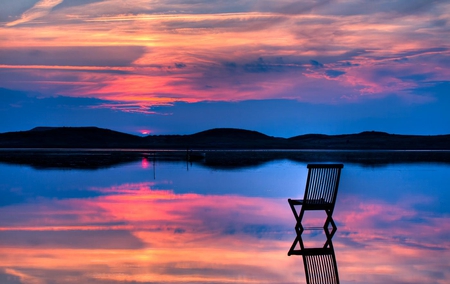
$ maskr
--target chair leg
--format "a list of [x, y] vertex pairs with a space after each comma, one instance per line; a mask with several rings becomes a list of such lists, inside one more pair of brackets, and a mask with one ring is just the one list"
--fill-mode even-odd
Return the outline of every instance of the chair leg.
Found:
[[[332, 217], [332, 212], [330, 211], [326, 211], [327, 215], [327, 218], [324, 224], [324, 226], [323, 228], [326, 235], [327, 240], [324, 245], [324, 248], [330, 247], [332, 246], [332, 242], [331, 240], [337, 230], [337, 227]], [[332, 228], [330, 233], [329, 228], [329, 227], [330, 223]]]
[[[301, 221], [303, 217], [304, 214], [303, 205], [301, 211], [300, 209], [300, 214], [298, 214], [296, 208], [295, 210], [295, 205], [300, 205], [298, 200], [287, 199], [293, 214], [296, 220], [295, 230], [296, 234], [296, 237], [288, 252], [288, 256], [293, 255], [301, 255], [304, 248], [303, 239], [302, 241], [301, 235], [303, 231], [304, 230], [302, 224], [301, 226]], [[301, 250], [296, 250], [295, 248], [299, 243], [300, 249]]]
[[295, 201], [291, 199], [288, 199], [288, 202], [295, 218], [297, 222], [299, 217], [296, 210], [294, 206], [294, 203]]
[[295, 248], [298, 242], [298, 238], [299, 238], [297, 235], [296, 237], [290, 248], [288, 252], [288, 256], [297, 254]]
[[301, 223], [302, 220], [304, 215], [305, 211], [303, 208], [303, 205], [300, 211], [300, 213], [297, 219], [297, 223]]
[[[288, 202], [295, 218], [297, 223], [297, 224], [301, 223], [304, 214], [303, 205], [297, 200], [288, 199]], [[297, 210], [295, 209], [295, 205], [301, 205], [300, 213], [297, 213]]]
[[[300, 234], [297, 234], [297, 235], [288, 252], [288, 256], [293, 255], [303, 255], [304, 249], [305, 249], [304, 246], [302, 238]], [[295, 248], [297, 245], [298, 243], [300, 247], [300, 249], [295, 249]]]

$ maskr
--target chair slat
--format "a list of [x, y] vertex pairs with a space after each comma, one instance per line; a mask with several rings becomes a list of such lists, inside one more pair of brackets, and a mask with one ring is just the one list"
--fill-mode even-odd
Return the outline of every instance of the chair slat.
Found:
[[308, 170], [307, 182], [303, 201], [305, 204], [314, 205], [328, 207], [332, 208], [334, 206], [337, 193], [340, 176], [340, 172], [343, 166], [342, 164], [328, 164], [321, 167], [318, 165], [308, 165], [309, 171]]
[[305, 272], [308, 284], [339, 284], [339, 279], [337, 273], [337, 267], [333, 250], [333, 253], [320, 254], [314, 255], [303, 255], [304, 260]]

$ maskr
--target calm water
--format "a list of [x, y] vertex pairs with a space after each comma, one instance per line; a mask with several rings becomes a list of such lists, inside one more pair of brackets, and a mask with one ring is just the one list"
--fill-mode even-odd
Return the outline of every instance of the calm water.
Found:
[[[294, 227], [295, 223], [286, 198], [302, 198], [307, 173], [306, 164], [282, 160], [251, 168], [221, 170], [205, 167], [200, 164], [187, 165], [182, 162], [151, 162], [145, 160], [99, 170], [40, 170], [25, 166], [0, 164], [0, 283], [273, 283], [305, 283], [302, 258], [298, 256], [287, 256], [287, 252], [295, 237]], [[339, 229], [333, 239], [341, 283], [450, 283], [450, 215], [449, 164], [396, 164], [380, 167], [367, 167], [346, 163], [343, 172], [334, 217]], [[322, 237], [311, 234], [311, 243]], [[313, 215], [310, 220], [322, 217]]]

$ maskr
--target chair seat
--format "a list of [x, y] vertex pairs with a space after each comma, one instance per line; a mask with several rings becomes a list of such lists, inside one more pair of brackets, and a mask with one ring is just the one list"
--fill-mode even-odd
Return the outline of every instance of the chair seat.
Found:
[[334, 252], [334, 248], [303, 248], [305, 249], [297, 250], [293, 250], [288, 253], [288, 255], [305, 255], [303, 256], [312, 255], [322, 255], [333, 254]]
[[301, 205], [303, 204], [303, 200], [297, 199], [288, 199], [289, 204], [294, 205]]
[[291, 206], [300, 205], [307, 207], [310, 210], [314, 210], [314, 207], [317, 207], [317, 210], [322, 210], [327, 208], [333, 206], [333, 203], [327, 202], [322, 198], [323, 199], [312, 199], [308, 200], [296, 199], [288, 199], [288, 201]]

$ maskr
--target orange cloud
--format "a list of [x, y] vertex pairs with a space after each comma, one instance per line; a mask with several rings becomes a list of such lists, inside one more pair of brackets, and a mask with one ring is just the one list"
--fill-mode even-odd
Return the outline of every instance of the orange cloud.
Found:
[[26, 11], [21, 15], [21, 18], [15, 21], [7, 23], [6, 25], [7, 27], [11, 27], [19, 24], [26, 23], [30, 21], [44, 16], [48, 14], [51, 10], [53, 8], [59, 4], [63, 2], [63, 0], [40, 0], [40, 1], [36, 3], [33, 7]]
[[[8, 80], [0, 84], [6, 87], [23, 88], [73, 96], [92, 96], [145, 106], [165, 104], [175, 101], [196, 102], [206, 100], [237, 101], [241, 100], [285, 98], [311, 102], [340, 102], [355, 101], [362, 97], [381, 97], [394, 94], [419, 102], [419, 98], [409, 90], [419, 87], [423, 82], [402, 77], [408, 74], [427, 73], [427, 80], [437, 81], [448, 77], [450, 72], [447, 66], [435, 58], [448, 56], [445, 40], [439, 36], [439, 25], [433, 26], [429, 14], [419, 16], [403, 14], [394, 21], [383, 18], [382, 13], [374, 15], [344, 13], [348, 7], [343, 3], [329, 3], [311, 10], [296, 2], [279, 8], [265, 2], [256, 7], [238, 5], [228, 13], [221, 11], [222, 6], [212, 7], [208, 4], [201, 5], [157, 3], [134, 1], [125, 7], [114, 1], [110, 1], [63, 7], [49, 11], [61, 1], [41, 1], [22, 15], [21, 19], [0, 29], [6, 47], [14, 49], [24, 46], [42, 48], [56, 47], [109, 46], [137, 46], [145, 48], [145, 52], [133, 51], [140, 56], [125, 66], [82, 66], [72, 67], [66, 64], [41, 64], [35, 67], [25, 64], [3, 64], [0, 69], [14, 69], [16, 73], [27, 77], [26, 69], [39, 68], [47, 79], [37, 78], [17, 79], [16, 84]], [[78, 86], [74, 82], [96, 81], [98, 86]], [[99, 76], [99, 71], [116, 71], [121, 73]], [[401, 64], [394, 60], [415, 60], [414, 64]], [[427, 40], [417, 35], [416, 21]], [[308, 65], [311, 60], [321, 63], [320, 69]], [[31, 25], [36, 17], [43, 21], [39, 24]], [[19, 21], [27, 21], [28, 25], [16, 25]], [[374, 5], [383, 11], [382, 5]], [[393, 70], [389, 75], [385, 70]]]

